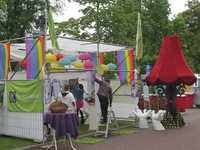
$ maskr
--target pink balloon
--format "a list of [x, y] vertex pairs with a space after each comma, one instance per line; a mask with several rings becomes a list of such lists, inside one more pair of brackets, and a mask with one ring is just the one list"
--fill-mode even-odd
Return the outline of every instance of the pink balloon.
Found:
[[86, 53], [82, 53], [79, 57], [80, 60], [87, 60], [91, 59], [91, 56], [90, 55]]
[[87, 69], [94, 69], [94, 63], [90, 61], [88, 61], [84, 63], [84, 68]]

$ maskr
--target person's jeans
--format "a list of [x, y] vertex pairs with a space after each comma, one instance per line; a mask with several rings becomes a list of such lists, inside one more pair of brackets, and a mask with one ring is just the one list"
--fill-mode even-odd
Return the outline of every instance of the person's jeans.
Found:
[[107, 116], [108, 102], [108, 98], [104, 96], [98, 95], [100, 103], [102, 115], [103, 117], [103, 122], [106, 123], [107, 123]]

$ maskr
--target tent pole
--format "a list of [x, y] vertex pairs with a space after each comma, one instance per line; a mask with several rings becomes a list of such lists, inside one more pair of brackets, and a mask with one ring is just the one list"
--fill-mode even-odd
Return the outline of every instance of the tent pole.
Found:
[[34, 36], [24, 37], [11, 39], [7, 40], [0, 41], [0, 43], [8, 42], [13, 41], [24, 39], [30, 38], [39, 37], [41, 35], [36, 35]]
[[[73, 68], [51, 68], [51, 70], [67, 70], [65, 71], [71, 70], [82, 71], [86, 72], [89, 71], [93, 71], [93, 69], [83, 69], [79, 68], [81, 69]], [[103, 70], [107, 72], [107, 71], [110, 72], [134, 72], [134, 70]], [[55, 71], [54, 73], [56, 73]], [[60, 73], [59, 71], [58, 73]]]
[[[45, 51], [46, 53], [46, 48], [47, 46], [46, 45], [47, 33], [46, 34], [47, 30], [47, 14], [46, 9], [47, 11], [46, 7], [47, 9], [47, 4], [46, 0], [45, 1], [45, 11], [44, 9], [45, 13], [45, 18], [44, 33], [44, 53], [43, 51], [44, 55], [44, 65], [46, 62], [46, 56]], [[42, 146], [43, 148], [45, 144], [44, 143], [44, 139], [45, 141], [44, 136], [44, 124], [43, 126], [43, 146]], [[39, 74], [42, 70], [43, 67], [42, 67], [34, 78], [35, 79]], [[43, 112], [43, 119], [44, 117], [44, 110]]]
[[99, 35], [97, 33], [97, 46], [98, 58], [97, 56], [98, 67], [100, 65], [99, 58]]
[[[137, 65], [136, 62], [137, 64], [136, 59], [137, 61], [136, 51], [134, 50], [136, 50], [135, 46], [133, 50], [135, 51], [134, 59], [135, 57], [135, 69], [137, 69]], [[135, 80], [135, 77], [134, 78]]]

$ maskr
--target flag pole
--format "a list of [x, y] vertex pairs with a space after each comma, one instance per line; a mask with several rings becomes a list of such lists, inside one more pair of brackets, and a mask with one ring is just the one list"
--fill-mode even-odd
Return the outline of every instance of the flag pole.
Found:
[[99, 55], [99, 36], [97, 32], [97, 54], [98, 52], [97, 62], [99, 67], [100, 63], [99, 58], [100, 60]]
[[[44, 53], [43, 51], [44, 55], [44, 64], [46, 64], [46, 52], [47, 46], [46, 46], [47, 32], [46, 34], [47, 30], [47, 1], [45, 0], [45, 18], [44, 33]], [[41, 148], [46, 148], [45, 145], [44, 140], [45, 142], [44, 135], [44, 124], [43, 126], [43, 146], [42, 144]], [[39, 76], [39, 74], [43, 67], [42, 67], [36, 76], [35, 75], [34, 80], [37, 76], [38, 74]], [[42, 114], [43, 116], [44, 119], [44, 109]], [[43, 94], [44, 92], [44, 86], [42, 90], [43, 90]], [[43, 77], [44, 79], [44, 76]]]
[[[138, 12], [138, 16], [137, 31], [136, 43], [135, 56], [135, 69], [134, 70], [135, 72], [134, 73], [134, 79], [137, 79], [137, 72], [139, 71], [136, 71], [135, 70], [136, 69], [137, 70], [137, 63], [136, 65], [137, 58], [138, 48], [138, 44], [139, 30], [139, 22], [140, 12]], [[134, 99], [134, 103], [135, 107], [134, 105], [135, 109], [134, 107], [135, 111], [137, 111], [138, 107], [137, 105], [139, 101], [139, 98], [137, 97], [132, 98]], [[135, 116], [135, 125], [137, 122], [137, 116]]]
[[46, 0], [45, 1], [45, 20], [44, 33], [45, 31], [44, 36], [44, 65], [46, 62], [46, 57], [45, 53], [47, 48], [46, 42], [47, 36], [47, 32], [46, 34], [47, 30], [47, 8], [46, 10], [47, 6]]
[[[135, 48], [134, 46], [135, 55], [134, 53], [135, 63], [134, 68], [137, 69], [137, 64], [136, 59], [137, 61], [136, 50], [136, 41], [135, 44]], [[135, 77], [134, 78], [135, 80]]]

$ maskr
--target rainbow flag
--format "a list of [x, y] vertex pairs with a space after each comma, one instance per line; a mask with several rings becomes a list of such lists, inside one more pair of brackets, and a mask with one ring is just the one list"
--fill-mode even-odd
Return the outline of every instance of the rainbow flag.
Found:
[[90, 53], [91, 58], [90, 61], [94, 63], [95, 70], [96, 68], [96, 67], [102, 64], [103, 64], [104, 58], [104, 52], [100, 52], [102, 53], [99, 53], [99, 64], [97, 61], [98, 55], [98, 53]]
[[[119, 70], [123, 70], [134, 71], [134, 59], [133, 50], [126, 50], [124, 51], [117, 51], [117, 55], [118, 67]], [[127, 85], [131, 84], [131, 80], [134, 79], [134, 72], [119, 72], [120, 82], [121, 85]]]
[[[104, 52], [100, 52], [99, 55], [99, 64], [97, 60], [98, 56], [98, 53], [89, 53], [91, 57], [90, 61], [94, 63], [94, 69], [96, 69], [96, 67], [102, 64], [103, 64], [104, 60]], [[93, 74], [93, 72], [91, 72], [91, 77], [92, 83], [94, 83]]]
[[9, 43], [2, 45], [0, 45], [0, 80], [3, 80], [8, 79], [8, 74], [10, 62], [10, 41]]
[[[28, 56], [27, 55], [26, 61], [27, 75], [27, 79], [34, 79], [34, 78], [39, 71], [43, 66], [44, 62], [44, 37], [41, 37]], [[36, 42], [38, 40], [25, 40], [26, 48], [26, 54], [28, 54], [28, 53], [32, 47]], [[40, 72], [40, 73], [37, 77], [36, 79], [42, 79], [43, 77], [42, 72]]]

